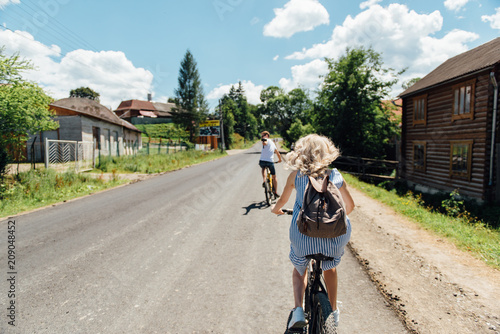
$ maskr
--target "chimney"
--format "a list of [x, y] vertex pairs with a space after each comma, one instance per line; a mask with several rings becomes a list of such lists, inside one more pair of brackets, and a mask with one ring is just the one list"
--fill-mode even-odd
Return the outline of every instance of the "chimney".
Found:
[[152, 95], [153, 94], [149, 93], [147, 95], [147, 101], [150, 102], [152, 101]]

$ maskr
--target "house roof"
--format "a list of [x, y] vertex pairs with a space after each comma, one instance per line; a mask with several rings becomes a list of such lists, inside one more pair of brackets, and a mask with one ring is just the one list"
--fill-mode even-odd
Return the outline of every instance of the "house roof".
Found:
[[156, 109], [152, 102], [139, 100], [128, 100], [126, 101], [122, 101], [116, 110], [140, 110], [151, 111], [155, 111]]
[[453, 79], [467, 75], [477, 71], [486, 69], [500, 63], [500, 37], [449, 59], [443, 63], [412, 86], [399, 95], [402, 97], [413, 94], [430, 87], [447, 82]]
[[140, 110], [139, 113], [140, 115], [149, 117], [154, 118], [158, 117], [157, 116], [153, 111], [148, 111]]
[[57, 100], [49, 105], [52, 106], [70, 110], [77, 113], [95, 118], [119, 125], [127, 128], [134, 131], [140, 132], [135, 126], [130, 123], [126, 121], [121, 119], [109, 109], [97, 102], [93, 100], [85, 98], [70, 97], [65, 99]]
[[382, 103], [392, 105], [393, 107], [391, 108], [395, 115], [397, 116], [401, 116], [402, 114], [402, 100], [400, 97], [399, 99], [391, 100], [383, 100]]
[[172, 117], [171, 110], [175, 107], [175, 103], [168, 103], [154, 102], [138, 100], [128, 100], [126, 101], [122, 101], [118, 107], [115, 111], [119, 116], [121, 118], [126, 118], [130, 117], [134, 115], [140, 115], [148, 117]]
[[166, 103], [156, 102], [152, 102], [156, 109], [156, 110], [155, 114], [160, 117], [170, 117], [172, 116], [171, 112], [173, 107], [174, 108], [176, 106], [175, 103], [169, 103], [171, 102]]

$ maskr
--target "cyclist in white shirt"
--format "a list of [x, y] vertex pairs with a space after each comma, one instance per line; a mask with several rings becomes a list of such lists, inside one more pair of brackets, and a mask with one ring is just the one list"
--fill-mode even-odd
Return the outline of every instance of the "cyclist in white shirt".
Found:
[[281, 156], [275, 145], [273, 141], [269, 139], [270, 135], [268, 131], [261, 132], [262, 145], [263, 144], [260, 158], [259, 162], [259, 166], [262, 168], [263, 187], [265, 183], [265, 167], [269, 167], [272, 176], [274, 193], [275, 196], [277, 197], [281, 196], [277, 194], [277, 182], [276, 173], [274, 165], [274, 154], [278, 155], [278, 162], [279, 164], [282, 160]]

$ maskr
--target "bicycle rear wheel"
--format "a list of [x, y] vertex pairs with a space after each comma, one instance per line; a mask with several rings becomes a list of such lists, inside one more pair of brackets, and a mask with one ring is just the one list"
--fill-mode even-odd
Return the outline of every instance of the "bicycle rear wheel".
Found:
[[327, 295], [323, 292], [319, 292], [314, 295], [313, 301], [313, 307], [314, 309], [309, 327], [309, 334], [337, 334], [337, 327], [335, 326], [333, 314], [331, 306]]
[[272, 201], [271, 193], [268, 182], [267, 181], [266, 179], [265, 186], [265, 196], [267, 205], [271, 206], [271, 199]]

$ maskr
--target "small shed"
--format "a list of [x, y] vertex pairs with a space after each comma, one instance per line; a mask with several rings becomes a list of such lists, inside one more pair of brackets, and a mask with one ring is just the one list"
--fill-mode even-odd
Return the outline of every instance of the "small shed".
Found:
[[500, 201], [500, 138], [497, 113], [498, 103], [498, 81], [500, 81], [500, 37], [447, 60], [400, 95], [403, 103], [400, 175], [419, 190], [432, 192], [439, 191], [451, 192], [456, 189], [462, 194], [483, 201]]

